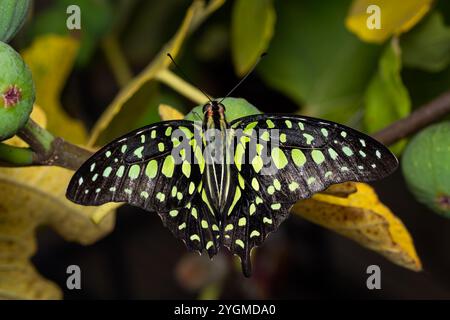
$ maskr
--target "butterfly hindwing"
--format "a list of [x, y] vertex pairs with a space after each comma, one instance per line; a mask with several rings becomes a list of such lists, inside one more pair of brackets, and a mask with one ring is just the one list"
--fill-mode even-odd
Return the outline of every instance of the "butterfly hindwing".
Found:
[[245, 180], [240, 173], [235, 173], [239, 176], [234, 198], [236, 203], [225, 217], [223, 227], [224, 233], [223, 244], [233, 253], [240, 257], [243, 271], [246, 276], [251, 276], [251, 265], [250, 256], [252, 248], [261, 245], [269, 233], [276, 230], [281, 223], [285, 220], [288, 215], [291, 204], [281, 203], [272, 203], [268, 201], [256, 186], [255, 181], [255, 176], [251, 179]]

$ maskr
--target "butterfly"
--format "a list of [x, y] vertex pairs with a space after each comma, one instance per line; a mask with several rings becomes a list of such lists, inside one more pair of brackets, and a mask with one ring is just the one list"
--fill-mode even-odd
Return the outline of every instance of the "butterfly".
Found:
[[227, 122], [225, 104], [212, 100], [203, 106], [203, 122], [185, 120], [167, 121], [152, 124], [129, 133], [108, 144], [87, 160], [73, 176], [67, 190], [67, 198], [76, 203], [84, 205], [99, 205], [109, 202], [124, 202], [158, 214], [164, 224], [178, 238], [184, 241], [188, 249], [206, 253], [212, 258], [224, 246], [240, 258], [244, 275], [251, 276], [251, 252], [254, 247], [261, 245], [269, 234], [277, 229], [288, 216], [291, 206], [299, 200], [307, 198], [331, 185], [348, 181], [371, 181], [381, 179], [392, 173], [398, 165], [396, 157], [383, 145], [367, 135], [340, 124], [304, 116], [272, 114], [250, 115]]

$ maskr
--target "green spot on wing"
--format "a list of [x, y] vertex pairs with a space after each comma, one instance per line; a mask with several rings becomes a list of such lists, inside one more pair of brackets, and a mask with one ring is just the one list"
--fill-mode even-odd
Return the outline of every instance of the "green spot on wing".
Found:
[[235, 241], [236, 245], [240, 246], [243, 250], [245, 246], [245, 245], [243, 241], [239, 239]]
[[103, 177], [108, 178], [110, 175], [112, 171], [112, 167], [108, 167], [110, 166], [106, 167], [103, 173]]
[[229, 215], [230, 215], [234, 208], [241, 196], [241, 192], [240, 188], [236, 188], [235, 195], [232, 203], [229, 209], [228, 214]]
[[250, 235], [250, 238], [256, 237], [260, 236], [260, 232], [256, 230], [253, 230]]
[[173, 175], [175, 166], [175, 162], [173, 157], [174, 156], [170, 155], [165, 158], [165, 159], [161, 170], [162, 174], [166, 176], [167, 178], [171, 178]]
[[311, 153], [312, 158], [315, 163], [319, 165], [325, 161], [325, 158], [323, 154], [320, 150], [313, 150]]
[[281, 204], [279, 203], [275, 203], [271, 205], [271, 207], [273, 210], [277, 210], [281, 209]]
[[274, 148], [272, 151], [272, 159], [276, 168], [280, 170], [284, 168], [288, 163], [288, 161], [284, 152], [279, 148]]
[[295, 182], [291, 182], [288, 187], [289, 187], [289, 190], [293, 192], [294, 191], [299, 188], [299, 184], [298, 183], [294, 181]]
[[329, 154], [332, 159], [335, 160], [337, 159], [338, 155], [334, 149], [330, 148], [329, 147], [328, 152]]
[[146, 174], [148, 178], [152, 179], [156, 177], [158, 170], [158, 164], [156, 160], [152, 160], [147, 164], [146, 168], [145, 173]]
[[136, 164], [134, 165], [132, 165], [130, 169], [128, 174], [130, 179], [132, 179], [133, 180], [138, 178], [140, 173], [140, 166]]
[[350, 156], [354, 155], [353, 154], [353, 152], [349, 147], [345, 146], [342, 148], [342, 152], [343, 151], [345, 155]]
[[143, 156], [142, 153], [144, 149], [144, 147], [142, 146], [138, 148], [134, 151], [134, 155], [135, 155], [140, 159], [142, 159]]
[[238, 144], [236, 148], [234, 159], [235, 164], [239, 171], [241, 171], [242, 164], [243, 162], [243, 158], [245, 154], [245, 150], [243, 145], [242, 144]]
[[305, 133], [303, 135], [306, 140], [306, 142], [309, 146], [311, 144], [314, 139], [314, 137], [312, 135]]
[[122, 166], [120, 166], [116, 174], [117, 176], [121, 178], [122, 177], [124, 173], [125, 168], [122, 164]]
[[261, 157], [262, 156], [255, 156], [255, 157], [252, 161], [252, 165], [255, 172], [258, 173], [260, 172], [263, 167], [263, 161]]
[[184, 175], [188, 178], [190, 177], [191, 171], [191, 166], [187, 161], [183, 161], [182, 167], [182, 171]]
[[259, 191], [260, 186], [258, 180], [254, 177], [252, 180], [251, 184], [253, 189], [256, 191]]
[[291, 154], [292, 159], [295, 165], [299, 167], [304, 165], [306, 162], [306, 157], [302, 151], [298, 149], [292, 149]]

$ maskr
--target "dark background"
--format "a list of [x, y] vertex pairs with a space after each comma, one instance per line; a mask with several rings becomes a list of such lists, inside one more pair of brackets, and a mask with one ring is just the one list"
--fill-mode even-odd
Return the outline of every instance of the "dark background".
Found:
[[[238, 268], [234, 268], [226, 275], [219, 298], [272, 298], [276, 299], [319, 298], [390, 299], [450, 299], [450, 221], [437, 215], [418, 203], [407, 190], [401, 172], [397, 171], [394, 175], [374, 184], [381, 199], [405, 224], [413, 237], [415, 245], [424, 267], [424, 272], [416, 273], [394, 265], [380, 256], [332, 232], [293, 216], [285, 222], [277, 233], [272, 235], [258, 251], [258, 258], [254, 267], [262, 272], [251, 280], [245, 279]], [[186, 281], [176, 276], [176, 267], [187, 252], [182, 242], [174, 238], [168, 229], [164, 228], [158, 216], [126, 205], [118, 210], [116, 228], [111, 234], [93, 245], [86, 247], [64, 241], [51, 230], [43, 229], [38, 232], [39, 250], [33, 260], [40, 273], [64, 289], [67, 276], [66, 269], [68, 265], [80, 265], [82, 272], [82, 290], [64, 291], [66, 299], [162, 299], [197, 298], [200, 290], [189, 290]], [[75, 70], [71, 75], [64, 92], [63, 103], [71, 114], [83, 119], [90, 127], [117, 93], [118, 87], [113, 80], [102, 53], [96, 50], [87, 66]], [[178, 62], [197, 84], [213, 95], [221, 96], [239, 80], [234, 72], [226, 41], [211, 60], [196, 58], [196, 45], [212, 25], [228, 25], [232, 3], [227, 3], [190, 38]], [[266, 86], [256, 72], [233, 95], [247, 99], [263, 111], [295, 112], [299, 105]], [[164, 27], [158, 30], [158, 40], [162, 45], [176, 30], [190, 1], [174, 1], [160, 8]], [[147, 1], [139, 1], [133, 12], [136, 18], [126, 26], [121, 39], [127, 53], [136, 21], [143, 18], [139, 11], [148, 10], [149, 16], [153, 11]], [[366, 287], [366, 268], [373, 263], [381, 268], [382, 289], [370, 291]], [[134, 72], [139, 72], [160, 48], [155, 44], [153, 49], [146, 48], [141, 55], [129, 55]], [[424, 75], [417, 71], [406, 70], [407, 81], [413, 86], [416, 78]], [[43, 12], [54, 2], [50, 1], [36, 1], [36, 12]], [[188, 110], [193, 103], [177, 96], [176, 100]]]

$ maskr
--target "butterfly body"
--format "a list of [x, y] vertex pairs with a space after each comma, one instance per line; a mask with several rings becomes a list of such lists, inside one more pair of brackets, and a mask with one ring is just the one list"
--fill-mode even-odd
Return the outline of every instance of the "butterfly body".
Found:
[[205, 105], [203, 109], [204, 113], [204, 117], [202, 129], [202, 136], [205, 137], [203, 148], [208, 152], [204, 152], [206, 164], [205, 173], [203, 179], [206, 194], [210, 201], [214, 209], [218, 221], [222, 220], [224, 210], [226, 210], [231, 185], [230, 181], [231, 175], [230, 161], [231, 157], [230, 148], [231, 141], [228, 132], [230, 128], [225, 115], [225, 107], [221, 104], [214, 101]]
[[214, 101], [203, 106], [204, 115], [200, 125], [189, 120], [166, 121], [150, 125], [130, 133], [108, 144], [89, 159], [74, 175], [67, 190], [67, 197], [74, 202], [85, 205], [98, 205], [109, 202], [125, 202], [159, 214], [163, 222], [177, 238], [182, 239], [190, 250], [206, 252], [211, 258], [224, 246], [241, 259], [244, 274], [249, 276], [251, 272], [250, 254], [253, 248], [262, 244], [268, 235], [277, 229], [288, 216], [291, 206], [299, 200], [309, 197], [333, 184], [349, 181], [370, 181], [380, 179], [390, 174], [397, 166], [397, 159], [386, 147], [368, 136], [350, 128], [325, 120], [289, 115], [264, 114], [242, 117], [227, 123], [225, 106]]

